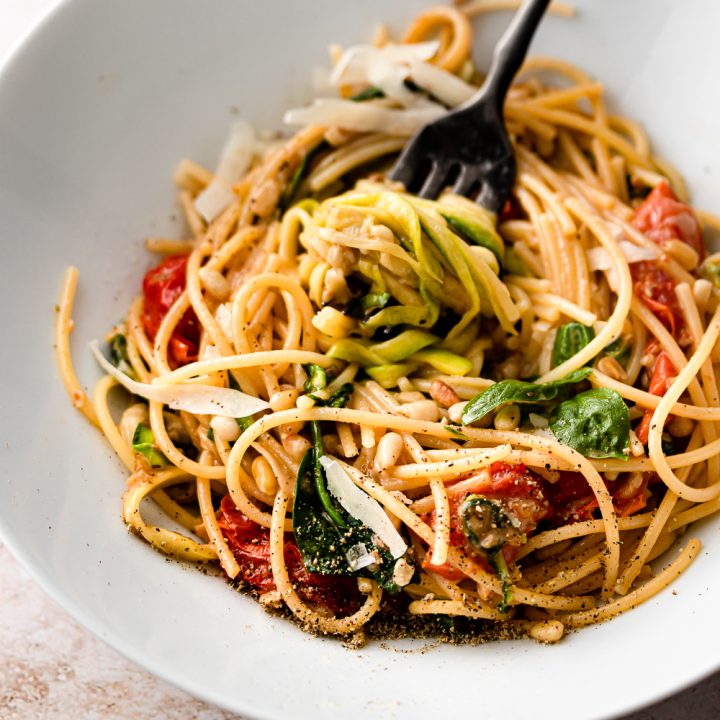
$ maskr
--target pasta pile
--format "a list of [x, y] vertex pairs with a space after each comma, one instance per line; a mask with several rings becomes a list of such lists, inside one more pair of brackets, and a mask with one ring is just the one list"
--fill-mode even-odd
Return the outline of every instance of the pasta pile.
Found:
[[[422, 12], [398, 43], [381, 30], [372, 46], [333, 50], [333, 81], [340, 95], [287, 114], [302, 129], [284, 142], [259, 143], [244, 126], [230, 143], [215, 173], [183, 160], [175, 177], [190, 234], [184, 239], [149, 238], [148, 248], [166, 257], [148, 276], [124, 323], [109, 333], [110, 361], [95, 350], [107, 372], [88, 399], [73, 372], [68, 339], [78, 270], [67, 271], [58, 317], [57, 344], [61, 372], [75, 406], [102, 431], [129, 471], [121, 512], [126, 525], [163, 553], [192, 562], [216, 562], [269, 608], [285, 607], [311, 632], [357, 636], [375, 616], [461, 616], [517, 629], [545, 642], [558, 641], [566, 630], [602, 621], [640, 604], [672, 582], [700, 553], [697, 539], [686, 540], [663, 570], [653, 565], [694, 522], [720, 510], [718, 258], [707, 257], [700, 226], [719, 226], [716, 217], [689, 208], [682, 179], [654, 154], [641, 127], [605, 108], [602, 85], [560, 59], [536, 58], [527, 61], [508, 97], [505, 119], [516, 150], [519, 171], [512, 197], [498, 218], [448, 190], [436, 201], [421, 200], [385, 179], [385, 172], [414, 129], [470, 96], [483, 79], [472, 61], [471, 17], [494, 8], [492, 3], [476, 2]], [[140, 503], [150, 496], [182, 531], [145, 522]], [[111, 411], [110, 396], [119, 383], [134, 396], [118, 419]], [[558, 78], [555, 86], [540, 81], [538, 72]]]

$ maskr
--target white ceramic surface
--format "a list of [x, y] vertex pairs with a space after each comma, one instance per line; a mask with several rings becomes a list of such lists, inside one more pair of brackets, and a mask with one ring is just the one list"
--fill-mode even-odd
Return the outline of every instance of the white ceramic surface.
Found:
[[[480, 647], [442, 647], [427, 653], [405, 653], [412, 643], [350, 651], [337, 642], [309, 638], [287, 623], [267, 616], [251, 601], [230, 591], [222, 581], [170, 563], [127, 534], [118, 516], [124, 472], [100, 438], [69, 406], [54, 367], [51, 346], [52, 311], [64, 266], [73, 262], [81, 268], [74, 346], [79, 374], [88, 385], [99, 375], [84, 348], [122, 315], [149, 261], [140, 244], [143, 235], [175, 232], [177, 225], [171, 174], [178, 159], [186, 155], [211, 164], [237, 111], [260, 127], [278, 128], [282, 108], [308, 99], [311, 67], [324, 61], [328, 42], [363, 41], [377, 21], [387, 18], [397, 27], [424, 3], [416, 0], [385, 2], [186, 0], [65, 1], [15, 55], [0, 74], [0, 210], [2, 331], [0, 393], [0, 534], [41, 583], [79, 620], [130, 658], [197, 695], [254, 718], [425, 717], [473, 710], [487, 719], [607, 718], [670, 693], [718, 667], [720, 535], [717, 521], [696, 530], [707, 550], [669, 592], [608, 624], [574, 634], [554, 648], [521, 641]], [[720, 155], [714, 131], [720, 103], [713, 72], [720, 64], [720, 46], [714, 37], [720, 10], [712, 1], [585, 0], [575, 21], [547, 18], [533, 50], [575, 60], [606, 82], [615, 106], [646, 123], [658, 150], [683, 169], [698, 204], [711, 208], [720, 194]], [[507, 16], [499, 16], [481, 26], [476, 57], [483, 63]]]

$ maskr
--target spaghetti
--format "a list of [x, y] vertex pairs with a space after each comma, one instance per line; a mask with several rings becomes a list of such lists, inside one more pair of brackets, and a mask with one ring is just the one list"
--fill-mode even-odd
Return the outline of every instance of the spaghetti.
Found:
[[[677, 172], [655, 157], [639, 125], [607, 112], [602, 85], [559, 59], [529, 59], [507, 98], [506, 117], [520, 169], [512, 197], [498, 218], [447, 190], [437, 201], [420, 200], [385, 179], [384, 171], [414, 129], [471, 96], [483, 79], [471, 60], [471, 17], [513, 4], [482, 0], [424, 11], [397, 44], [384, 28], [373, 45], [333, 50], [332, 81], [340, 95], [288, 113], [287, 121], [305, 126], [287, 142], [261, 143], [244, 124], [230, 140], [216, 173], [184, 160], [175, 175], [191, 238], [148, 238], [148, 248], [167, 257], [148, 273], [124, 323], [109, 334], [110, 360], [94, 349], [106, 374], [90, 400], [81, 389], [70, 358], [71, 311], [79, 272], [68, 269], [59, 306], [56, 343], [59, 368], [74, 405], [101, 430], [131, 473], [122, 502], [124, 522], [157, 549], [179, 559], [218, 563], [227, 576], [252, 591], [266, 608], [284, 607], [309, 631], [359, 638], [379, 618], [464, 616], [477, 625], [516, 629], [544, 642], [557, 642], [566, 629], [601, 621], [633, 608], [667, 586], [699, 553], [699, 542], [692, 538], [664, 570], [653, 565], [694, 522], [720, 510], [719, 261], [706, 255], [701, 225], [717, 225], [714, 215], [692, 211]], [[142, 500], [152, 497], [175, 525], [161, 528], [142, 519]], [[109, 398], [119, 384], [137, 397], [116, 419]], [[538, 71], [559, 77], [557, 88], [540, 82]]]

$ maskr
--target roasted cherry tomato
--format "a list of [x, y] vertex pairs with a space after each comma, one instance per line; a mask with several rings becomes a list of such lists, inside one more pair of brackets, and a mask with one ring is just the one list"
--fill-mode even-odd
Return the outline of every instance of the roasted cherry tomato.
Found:
[[[238, 578], [259, 592], [264, 593], [276, 589], [271, 568], [269, 530], [258, 525], [236, 508], [230, 496], [226, 495], [221, 502], [218, 521], [226, 541], [240, 567]], [[304, 601], [342, 615], [350, 614], [360, 607], [362, 600], [355, 579], [350, 577], [309, 573], [304, 566], [299, 549], [291, 536], [286, 535], [284, 547], [284, 557], [290, 580], [296, 591]]]
[[[143, 293], [144, 299], [142, 320], [145, 331], [150, 340], [154, 340], [162, 321], [173, 304], [185, 289], [186, 281], [187, 255], [170, 256], [147, 273], [143, 281]], [[200, 336], [200, 326], [194, 311], [190, 307], [177, 324], [168, 345], [168, 359], [172, 367], [178, 367], [197, 360], [198, 347]]]
[[[460, 511], [464, 501], [470, 494], [481, 495], [491, 500], [499, 501], [505, 514], [513, 519], [513, 523], [520, 533], [528, 535], [536, 528], [538, 523], [550, 515], [550, 504], [545, 496], [541, 479], [524, 465], [512, 465], [502, 462], [495, 462], [485, 471], [477, 474], [477, 483], [465, 493], [450, 495], [450, 545], [462, 548], [484, 567], [489, 569], [484, 559], [475, 553], [463, 531]], [[464, 577], [462, 573], [448, 564], [436, 566], [429, 563], [428, 557], [422, 566], [451, 580], [458, 580]], [[506, 544], [501, 550], [506, 562], [513, 562], [516, 558], [520, 546]], [[436, 516], [434, 511], [430, 516], [430, 525], [434, 526]]]
[[692, 247], [698, 254], [700, 261], [704, 258], [705, 250], [702, 232], [698, 221], [691, 208], [677, 199], [667, 182], [663, 181], [653, 189], [644, 201], [637, 209], [633, 222], [634, 226], [655, 242], [662, 246], [669, 240], [678, 239]]
[[[595, 496], [582, 473], [562, 471], [558, 480], [554, 483], [546, 483], [546, 493], [552, 508], [552, 523], [559, 526], [573, 522], [580, 522], [592, 519], [598, 506]], [[647, 490], [650, 473], [643, 473], [641, 481], [632, 475], [621, 481], [606, 481], [605, 484], [611, 495], [616, 513], [622, 517], [634, 514], [646, 506], [648, 494]]]
[[634, 284], [634, 292], [640, 299], [658, 318], [674, 337], [678, 337], [684, 325], [683, 318], [675, 292], [677, 281], [664, 270], [654, 261], [644, 261], [630, 265]]
[[[671, 382], [677, 374], [676, 370], [668, 354], [663, 351], [658, 356], [656, 360], [648, 388], [648, 392], [657, 396], [663, 396], [667, 390]], [[645, 411], [642, 419], [636, 430], [637, 437], [643, 444], [647, 444], [648, 437], [654, 410], [648, 407]]]

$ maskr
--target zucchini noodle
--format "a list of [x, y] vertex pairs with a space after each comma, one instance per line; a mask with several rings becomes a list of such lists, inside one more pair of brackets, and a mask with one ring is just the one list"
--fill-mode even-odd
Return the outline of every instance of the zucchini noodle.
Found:
[[[720, 512], [720, 288], [717, 256], [706, 257], [701, 227], [720, 227], [718, 216], [690, 208], [681, 177], [655, 154], [638, 123], [607, 111], [602, 84], [561, 59], [527, 59], [506, 100], [505, 115], [519, 166], [515, 187], [499, 217], [447, 189], [435, 200], [420, 199], [386, 178], [391, 163], [405, 144], [419, 112], [442, 112], [469, 97], [483, 80], [472, 60], [472, 18], [519, 5], [515, 0], [473, 0], [421, 13], [397, 42], [383, 29], [371, 45], [334, 51], [333, 76], [345, 114], [319, 102], [303, 128], [289, 139], [245, 147], [249, 162], [233, 181], [184, 159], [174, 177], [187, 227], [179, 238], [149, 237], [148, 248], [167, 257], [147, 275], [123, 322], [108, 333], [110, 363], [89, 399], [75, 374], [69, 348], [78, 269], [67, 269], [57, 309], [55, 348], [59, 371], [73, 405], [101, 431], [130, 474], [121, 504], [124, 523], [154, 548], [177, 559], [213, 564], [270, 610], [282, 607], [309, 632], [353, 637], [355, 643], [392, 619], [397, 635], [443, 616], [464, 618], [468, 628], [512, 628], [544, 642], [558, 641], [566, 630], [603, 621], [640, 604], [666, 587], [699, 556], [700, 541], [690, 538], [679, 553], [674, 543], [690, 524]], [[149, 497], [168, 517], [168, 527], [144, 519]], [[121, 386], [139, 396], [116, 411]], [[377, 117], [403, 120], [378, 132]], [[573, 8], [554, 2], [550, 9], [569, 17]]]

